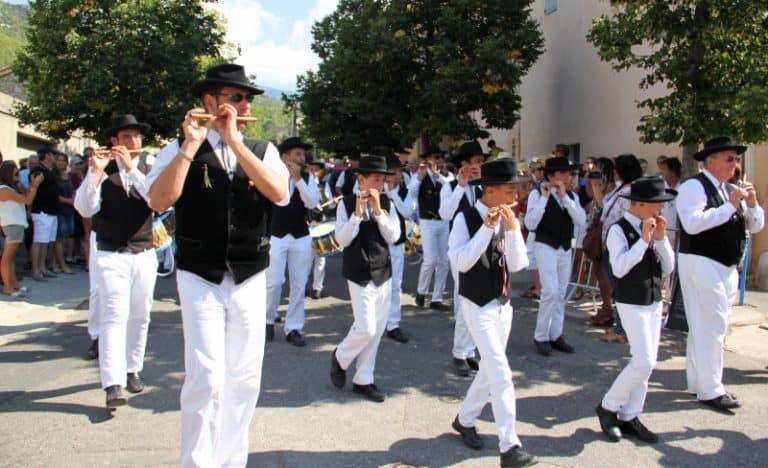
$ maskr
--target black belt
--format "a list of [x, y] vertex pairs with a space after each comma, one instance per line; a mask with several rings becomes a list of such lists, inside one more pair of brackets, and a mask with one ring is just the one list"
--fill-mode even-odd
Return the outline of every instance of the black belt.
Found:
[[102, 241], [97, 241], [97, 249], [103, 251], [118, 253], [122, 253], [137, 254], [145, 252], [153, 248], [149, 247], [142, 250], [138, 250], [127, 245], [119, 245], [106, 242]]

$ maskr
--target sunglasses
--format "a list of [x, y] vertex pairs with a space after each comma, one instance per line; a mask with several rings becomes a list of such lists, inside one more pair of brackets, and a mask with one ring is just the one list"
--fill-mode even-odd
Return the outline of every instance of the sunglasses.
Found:
[[727, 156], [729, 157], [725, 158], [725, 161], [729, 163], [734, 163], [732, 162], [740, 163], [741, 161], [741, 157], [739, 156]]
[[250, 103], [254, 101], [255, 96], [254, 94], [232, 93], [219, 93], [214, 96], [224, 96], [228, 98], [231, 102], [236, 103], [240, 103], [245, 99]]

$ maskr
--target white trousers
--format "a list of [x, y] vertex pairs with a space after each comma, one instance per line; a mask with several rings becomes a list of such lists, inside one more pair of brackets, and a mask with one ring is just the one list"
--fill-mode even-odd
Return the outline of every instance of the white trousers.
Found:
[[90, 254], [96, 256], [97, 270], [97, 280], [100, 310], [99, 347], [99, 361], [102, 389], [115, 385], [126, 386], [127, 373], [141, 372], [143, 364], [157, 271], [157, 262], [154, 249], [137, 254], [108, 252], [94, 249]]
[[445, 221], [420, 219], [420, 223], [423, 254], [423, 260], [419, 274], [417, 293], [423, 295], [428, 292], [434, 273], [434, 284], [431, 301], [436, 302], [442, 301], [442, 299], [449, 270], [448, 251], [449, 223]]
[[623, 421], [630, 421], [641, 414], [647, 393], [648, 381], [657, 361], [657, 355], [660, 337], [662, 313], [662, 301], [645, 306], [617, 303], [616, 306], [629, 342], [631, 357], [630, 361], [616, 379], [602, 400], [602, 406], [607, 410], [618, 413], [618, 418]]
[[534, 248], [537, 267], [539, 271], [541, 286], [541, 296], [536, 325], [534, 339], [541, 342], [554, 341], [563, 334], [563, 326], [566, 302], [565, 297], [572, 266], [572, 250], [555, 249], [540, 242], [536, 242]]
[[237, 286], [230, 275], [226, 275], [220, 284], [211, 283], [188, 271], [178, 270], [177, 282], [182, 312], [184, 336], [185, 378], [180, 397], [181, 415], [181, 466], [186, 467], [245, 467], [248, 456], [248, 432], [260, 391], [265, 333], [265, 306], [266, 276], [262, 271]]
[[723, 347], [732, 305], [736, 299], [738, 291], [738, 274], [735, 267], [728, 268], [706, 257], [680, 253], [678, 257], [678, 269], [686, 316], [689, 328], [686, 351], [687, 361], [686, 365], [687, 387], [688, 392], [697, 394], [698, 399], [703, 400], [713, 399], [726, 393], [722, 380], [723, 372]]
[[499, 437], [499, 448], [502, 453], [515, 445], [522, 445], [517, 435], [515, 427], [516, 417], [516, 400], [511, 371], [506, 354], [507, 341], [511, 330], [513, 312], [510, 303], [502, 306], [495, 299], [482, 307], [459, 295], [462, 311], [469, 329], [482, 356], [479, 362], [479, 369], [460, 408], [458, 417], [461, 425], [467, 427], [474, 427], [490, 396], [493, 414]]
[[459, 299], [459, 281], [458, 274], [452, 263], [451, 265], [451, 272], [453, 279], [454, 288], [453, 293], [453, 305], [455, 322], [454, 325], [454, 332], [452, 354], [454, 358], [460, 359], [464, 359], [475, 356], [475, 350], [476, 346], [465, 320], [464, 315], [461, 310], [461, 302]]
[[312, 287], [313, 291], [322, 291], [324, 287], [325, 273], [326, 261], [326, 257], [318, 255], [313, 252], [313, 280]]
[[353, 383], [360, 385], [372, 384], [374, 380], [374, 368], [379, 344], [387, 323], [392, 288], [390, 279], [378, 287], [371, 281], [364, 287], [351, 281], [347, 281], [349, 289], [354, 321], [347, 335], [337, 348], [336, 357], [342, 368], [348, 369], [352, 362], [356, 362], [356, 372], [353, 378]]
[[89, 242], [90, 243], [88, 265], [89, 289], [89, 303], [87, 329], [91, 340], [95, 340], [99, 338], [100, 316], [101, 306], [99, 302], [98, 271], [98, 264], [96, 260], [97, 244], [95, 231], [91, 231]]
[[302, 332], [305, 321], [305, 310], [304, 306], [305, 290], [312, 265], [312, 252], [311, 237], [307, 235], [297, 239], [289, 234], [281, 238], [271, 236], [270, 247], [270, 264], [267, 270], [267, 309], [266, 323], [274, 325], [277, 314], [277, 310], [280, 302], [282, 287], [285, 280], [285, 272], [287, 263], [290, 285], [289, 302], [286, 314], [284, 330], [286, 335], [294, 330]]
[[404, 268], [404, 243], [397, 245], [390, 245], [389, 250], [390, 254], [392, 271], [391, 286], [390, 310], [387, 323], [386, 330], [389, 331], [399, 327], [402, 316], [401, 309], [401, 290]]

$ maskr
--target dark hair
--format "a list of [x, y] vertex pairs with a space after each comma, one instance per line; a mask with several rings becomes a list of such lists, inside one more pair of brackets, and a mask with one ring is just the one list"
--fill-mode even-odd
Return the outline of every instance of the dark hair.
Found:
[[614, 173], [615, 167], [614, 163], [610, 158], [604, 157], [599, 157], [595, 163], [602, 176], [601, 177], [604, 185], [610, 184], [614, 182]]
[[675, 157], [670, 157], [665, 159], [663, 163], [667, 168], [675, 174], [678, 179], [681, 178], [682, 165], [680, 160]]
[[488, 141], [488, 146], [495, 146], [496, 144], [495, 140], [492, 139]]
[[18, 169], [18, 168], [14, 160], [11, 160], [0, 162], [0, 184], [6, 185], [14, 189], [17, 189], [17, 182], [12, 178]]
[[623, 154], [616, 157], [614, 162], [615, 164], [615, 170], [622, 182], [628, 184], [632, 182], [643, 175], [643, 171], [638, 159], [634, 154]]

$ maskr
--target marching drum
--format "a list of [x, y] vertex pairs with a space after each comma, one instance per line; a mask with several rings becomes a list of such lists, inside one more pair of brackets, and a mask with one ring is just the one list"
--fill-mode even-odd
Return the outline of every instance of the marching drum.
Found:
[[312, 240], [312, 246], [315, 253], [319, 256], [324, 257], [336, 254], [344, 250], [335, 238], [335, 220], [331, 220], [310, 227], [310, 233]]
[[417, 252], [418, 248], [421, 244], [421, 235], [420, 226], [414, 222], [406, 218], [405, 222], [406, 236], [406, 240], [404, 246], [404, 251], [405, 255], [410, 256]]

